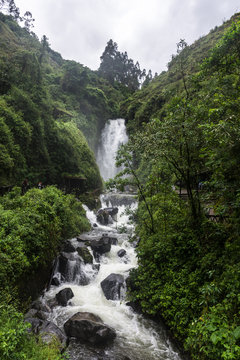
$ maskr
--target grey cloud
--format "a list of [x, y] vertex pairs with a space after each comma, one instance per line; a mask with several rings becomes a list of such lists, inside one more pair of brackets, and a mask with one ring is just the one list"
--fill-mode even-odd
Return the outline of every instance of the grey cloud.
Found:
[[141, 67], [159, 72], [165, 69], [167, 63], [170, 59], [172, 54], [176, 52], [176, 43], [183, 37], [190, 44], [204, 34], [208, 33], [211, 28], [221, 24], [223, 19], [227, 19], [239, 9], [239, 0], [167, 0], [163, 1], [157, 0], [43, 0], [15, 0], [17, 5], [24, 11], [29, 9], [35, 18], [35, 31], [40, 38], [44, 33], [49, 39], [52, 48], [62, 54], [64, 58], [76, 60], [94, 69], [99, 66], [99, 59], [106, 45], [107, 41], [111, 38], [118, 43], [120, 51], [127, 51], [129, 56], [140, 63]]

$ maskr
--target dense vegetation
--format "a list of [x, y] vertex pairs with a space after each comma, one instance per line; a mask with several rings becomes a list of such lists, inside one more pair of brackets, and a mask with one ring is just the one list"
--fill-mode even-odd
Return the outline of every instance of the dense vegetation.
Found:
[[145, 69], [141, 70], [140, 67], [139, 62], [134, 63], [132, 59], [128, 58], [127, 52], [121, 53], [118, 49], [118, 44], [111, 39], [108, 42], [102, 55], [100, 58], [101, 60], [100, 66], [98, 71], [99, 75], [107, 79], [111, 84], [117, 88], [121, 89], [122, 92], [129, 95], [139, 89], [140, 84], [145, 85], [149, 83], [152, 79], [152, 73], [150, 69], [147, 74]]
[[30, 32], [29, 28], [19, 26], [12, 16], [0, 14], [0, 140], [0, 186], [20, 184], [26, 176], [32, 184], [42, 181], [47, 184], [55, 184], [62, 185], [66, 176], [76, 176], [87, 179], [88, 191], [101, 187], [101, 180], [92, 150], [95, 150], [101, 129], [108, 118], [116, 117], [119, 111], [119, 104], [123, 97], [122, 93], [111, 86], [107, 80], [99, 77], [97, 73], [76, 62], [63, 60], [61, 55], [51, 49], [46, 35], [39, 41], [34, 33]]
[[[139, 268], [132, 272], [133, 287], [131, 297], [139, 302], [144, 312], [164, 319], [175, 336], [195, 360], [240, 359], [240, 270], [239, 254], [240, 248], [239, 227], [240, 221], [239, 202], [240, 180], [240, 142], [239, 123], [240, 107], [239, 103], [240, 91], [240, 23], [238, 13], [232, 19], [221, 27], [215, 29], [205, 38], [200, 39], [189, 48], [183, 39], [178, 43], [177, 54], [169, 64], [169, 71], [162, 74], [148, 86], [131, 96], [123, 105], [131, 138], [128, 144], [121, 149], [118, 158], [119, 164], [124, 163], [126, 167], [124, 172], [132, 175], [132, 182], [138, 189], [140, 205], [137, 214], [137, 233], [141, 239], [138, 248]], [[217, 44], [207, 54], [204, 50], [206, 45], [217, 40]], [[125, 178], [122, 182], [130, 181]]]
[[[21, 196], [21, 188], [16, 188], [8, 194], [0, 198], [0, 287], [1, 291], [0, 298], [0, 358], [4, 360], [23, 359], [59, 359], [59, 347], [55, 341], [52, 348], [38, 342], [38, 347], [35, 339], [26, 332], [27, 325], [23, 323], [23, 317], [18, 309], [24, 310], [23, 304], [33, 295], [37, 295], [44, 286], [51, 272], [51, 265], [63, 240], [89, 230], [89, 224], [86, 218], [81, 203], [71, 195], [63, 195], [61, 191], [52, 186], [41, 189], [31, 189]], [[17, 303], [21, 300], [20, 305]]]

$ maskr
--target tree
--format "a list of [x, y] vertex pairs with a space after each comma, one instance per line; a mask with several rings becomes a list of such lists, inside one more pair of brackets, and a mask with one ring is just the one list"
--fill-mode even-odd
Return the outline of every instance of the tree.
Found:
[[[118, 51], [118, 46], [111, 38], [107, 44], [103, 53], [101, 57], [101, 63], [98, 71], [100, 75], [105, 78], [113, 85], [116, 83], [120, 83], [126, 87], [131, 91], [135, 91], [139, 88], [141, 80], [145, 77], [146, 70], [141, 71], [140, 67], [139, 62], [134, 63], [132, 59], [128, 58], [127, 52], [122, 53]], [[151, 70], [149, 70], [148, 77], [149, 81], [153, 80], [152, 79]]]
[[33, 26], [33, 22], [36, 20], [34, 18], [33, 20], [32, 13], [28, 11], [26, 12], [25, 13], [22, 19], [20, 20], [23, 21], [24, 21], [24, 27], [28, 30], [26, 31], [30, 32], [30, 29], [33, 28], [34, 24]]

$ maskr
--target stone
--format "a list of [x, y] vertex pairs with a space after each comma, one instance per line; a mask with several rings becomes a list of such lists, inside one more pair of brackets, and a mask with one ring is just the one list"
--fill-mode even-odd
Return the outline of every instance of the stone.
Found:
[[117, 253], [118, 256], [121, 257], [125, 256], [126, 254], [126, 250], [122, 249], [120, 249]]
[[41, 301], [42, 300], [37, 300], [33, 302], [32, 301], [31, 308], [34, 309], [35, 309], [39, 311], [47, 312], [51, 312], [51, 310], [49, 306]]
[[123, 275], [111, 273], [113, 274], [111, 274], [101, 282], [101, 287], [105, 296], [108, 300], [119, 300], [121, 297], [121, 290], [125, 287], [125, 283]]
[[109, 213], [103, 209], [99, 209], [101, 210], [98, 210], [97, 215], [96, 217], [98, 222], [102, 225], [108, 225], [109, 221]]
[[47, 320], [49, 315], [49, 313], [42, 311], [37, 311], [37, 314], [36, 312], [35, 317], [41, 320]]
[[59, 286], [61, 282], [57, 276], [53, 276], [51, 281], [51, 285], [58, 286]]
[[97, 221], [102, 225], [108, 225], [112, 220], [113, 218], [116, 222], [116, 215], [118, 212], [118, 208], [116, 207], [112, 207], [108, 208], [103, 208], [98, 210], [97, 215]]
[[69, 253], [77, 251], [76, 250], [75, 248], [70, 241], [66, 241], [64, 244], [63, 248], [63, 252]]
[[35, 317], [38, 311], [37, 309], [31, 308], [24, 316], [24, 318], [31, 318]]
[[85, 264], [89, 263], [92, 264], [93, 262], [93, 258], [88, 248], [86, 247], [79, 247], [76, 249], [80, 257], [81, 257]]
[[74, 297], [74, 295], [71, 288], [66, 288], [62, 290], [56, 294], [56, 299], [59, 305], [63, 306], [67, 306], [68, 301], [73, 297]]
[[31, 326], [28, 331], [29, 331], [29, 333], [31, 332], [35, 334], [38, 334], [40, 326], [42, 325], [43, 321], [37, 318], [33, 317], [29, 317], [28, 319], [28, 317], [24, 320], [27, 324], [28, 322]]
[[69, 319], [64, 325], [64, 329], [68, 337], [72, 337], [88, 342], [92, 344], [99, 345], [99, 344], [104, 345], [109, 342], [114, 340], [116, 336], [116, 331], [103, 323], [100, 317], [91, 313], [85, 312], [78, 312]]
[[[75, 253], [69, 253], [61, 252], [58, 258], [58, 265], [57, 269], [58, 271], [61, 275], [61, 279], [64, 281], [71, 282], [75, 281], [75, 279], [80, 269], [81, 261], [80, 257]], [[84, 285], [85, 284], [86, 280], [85, 282], [80, 284]]]
[[109, 252], [111, 249], [111, 245], [112, 243], [110, 238], [108, 237], [103, 237], [99, 239], [101, 240], [93, 240], [90, 245], [93, 251], [93, 254], [95, 258], [98, 258], [98, 255], [102, 255], [105, 253]]
[[52, 322], [48, 321], [44, 321], [41, 325], [38, 330], [39, 335], [40, 335], [43, 342], [47, 344], [51, 343], [54, 338], [57, 338], [61, 344], [63, 349], [66, 345], [67, 339], [65, 335], [61, 329], [56, 325]]

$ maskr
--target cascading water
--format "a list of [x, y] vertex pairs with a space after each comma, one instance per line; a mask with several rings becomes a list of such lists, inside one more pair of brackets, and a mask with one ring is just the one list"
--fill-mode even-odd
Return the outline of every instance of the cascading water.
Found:
[[[170, 343], [162, 326], [157, 325], [153, 322], [136, 313], [125, 301], [125, 286], [122, 287], [119, 294], [114, 294], [113, 300], [108, 300], [104, 294], [100, 283], [112, 273], [122, 276], [126, 280], [131, 269], [137, 266], [137, 261], [134, 244], [129, 242], [129, 238], [134, 231], [134, 226], [125, 212], [126, 206], [134, 210], [138, 206], [133, 194], [108, 194], [101, 195], [102, 208], [118, 207], [117, 218], [106, 225], [100, 224], [97, 220], [96, 214], [85, 206], [86, 214], [92, 225], [92, 231], [79, 238], [71, 239], [72, 252], [60, 255], [56, 266], [54, 276], [58, 281], [57, 285], [52, 285], [45, 294], [43, 300], [49, 304], [53, 302], [58, 292], [66, 288], [71, 288], [74, 296], [66, 306], [55, 305], [49, 315], [48, 320], [53, 322], [61, 328], [66, 321], [78, 312], [89, 312], [99, 316], [105, 324], [116, 330], [117, 336], [113, 343], [103, 348], [94, 347], [72, 339], [68, 351], [70, 360], [177, 360], [181, 360], [179, 355]], [[113, 175], [115, 171], [113, 164], [114, 158], [113, 153], [118, 148], [111, 147], [110, 143], [120, 143], [127, 137], [119, 134], [126, 134], [122, 128], [124, 124], [124, 120], [116, 120], [116, 125], [112, 119], [110, 123], [104, 130], [104, 138], [109, 144], [102, 145], [102, 149], [99, 153], [100, 164], [105, 165], [99, 168], [104, 170], [103, 175], [105, 179]], [[93, 263], [83, 264], [79, 250], [82, 240], [91, 240], [107, 236], [118, 240], [111, 247], [110, 251], [95, 257]], [[111, 140], [114, 136], [119, 136], [118, 141]], [[107, 154], [107, 160], [102, 157], [104, 152]], [[107, 149], [111, 150], [111, 161], [109, 154]], [[94, 253], [89, 245], [89, 250]], [[108, 172], [107, 167], [112, 168]], [[123, 255], [119, 255], [121, 250]], [[64, 262], [61, 256], [65, 258]]]
[[101, 175], [105, 181], [110, 178], [114, 178], [120, 169], [115, 166], [115, 159], [117, 151], [120, 145], [127, 143], [128, 137], [126, 132], [125, 121], [124, 119], [118, 119], [114, 120], [110, 120], [106, 123], [104, 128], [102, 132], [101, 139], [98, 149], [97, 154], [97, 163], [99, 167]]

